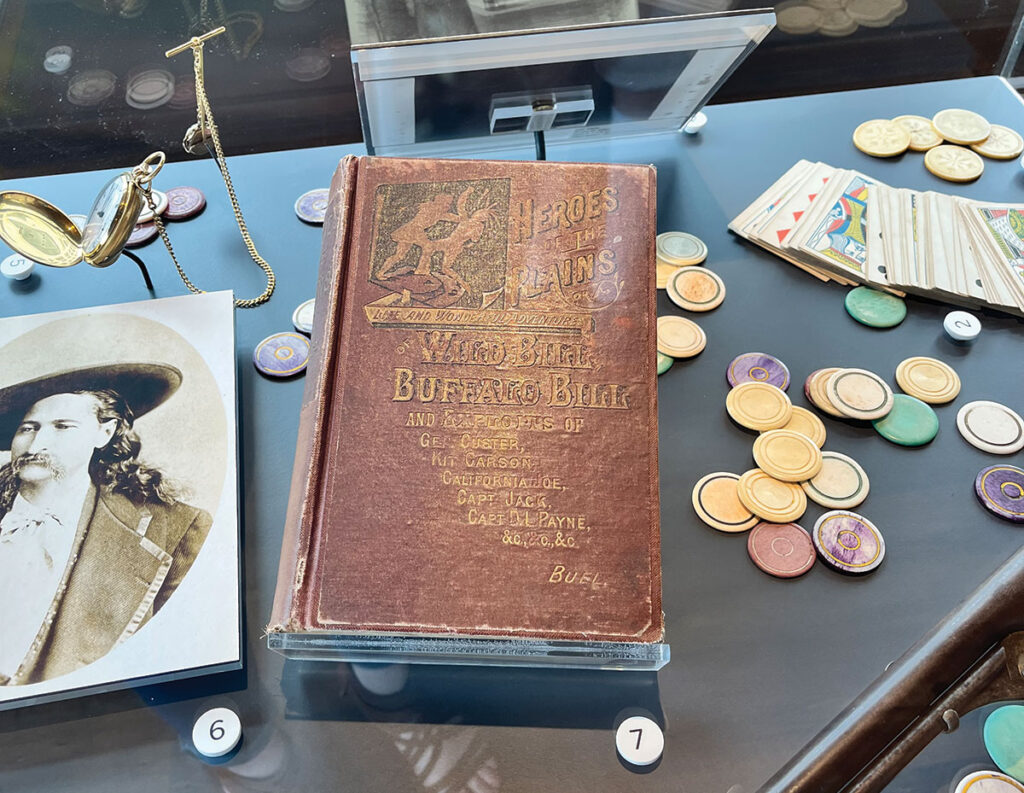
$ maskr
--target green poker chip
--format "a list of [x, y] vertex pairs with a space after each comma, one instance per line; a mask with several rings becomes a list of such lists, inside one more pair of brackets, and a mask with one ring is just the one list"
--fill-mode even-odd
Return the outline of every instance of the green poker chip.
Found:
[[671, 356], [666, 355], [660, 352], [657, 352], [657, 372], [659, 376], [669, 370], [673, 364], [674, 360]]
[[857, 321], [867, 326], [878, 328], [887, 328], [897, 326], [905, 319], [907, 311], [905, 302], [900, 298], [884, 292], [861, 286], [853, 289], [847, 293], [845, 300], [845, 307], [848, 313]]
[[919, 446], [929, 443], [938, 434], [939, 422], [936, 413], [929, 405], [914, 397], [903, 394], [895, 394], [892, 410], [882, 418], [872, 421], [873, 428], [884, 438], [901, 446]]

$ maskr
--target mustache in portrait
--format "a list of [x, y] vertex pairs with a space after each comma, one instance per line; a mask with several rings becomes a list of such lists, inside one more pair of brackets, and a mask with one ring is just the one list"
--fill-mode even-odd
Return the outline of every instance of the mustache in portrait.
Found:
[[66, 471], [55, 458], [44, 452], [39, 453], [27, 453], [13, 459], [11, 463], [11, 467], [16, 475], [20, 475], [24, 468], [30, 465], [42, 466], [49, 470], [54, 479], [60, 479], [65, 475]]

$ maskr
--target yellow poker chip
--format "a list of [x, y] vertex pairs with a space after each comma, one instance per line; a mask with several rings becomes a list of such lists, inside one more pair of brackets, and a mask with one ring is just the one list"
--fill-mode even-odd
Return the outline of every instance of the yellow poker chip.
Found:
[[730, 390], [726, 399], [726, 409], [730, 416], [741, 426], [758, 431], [776, 429], [785, 425], [790, 419], [792, 412], [792, 404], [787, 394], [777, 387], [763, 382], [749, 381], [741, 383]]
[[782, 429], [766, 431], [756, 439], [753, 445], [753, 457], [758, 466], [770, 476], [781, 481], [798, 483], [813, 478], [822, 468], [822, 453], [816, 444], [808, 437], [799, 433]]
[[807, 500], [804, 492], [799, 485], [775, 479], [756, 467], [740, 476], [737, 486], [737, 492], [741, 502], [749, 510], [766, 521], [777, 523], [786, 523], [798, 521], [806, 510]]
[[682, 309], [697, 312], [709, 311], [719, 306], [724, 300], [726, 291], [724, 282], [717, 274], [703, 267], [681, 267], [670, 277], [666, 289], [667, 294], [672, 301]]
[[749, 511], [738, 498], [738, 475], [726, 472], [717, 472], [706, 475], [697, 482], [693, 489], [692, 498], [693, 508], [700, 519], [711, 527], [723, 532], [736, 533], [749, 530], [759, 522], [759, 518]]
[[926, 169], [933, 174], [947, 181], [963, 183], [973, 181], [981, 176], [984, 170], [984, 163], [981, 157], [970, 149], [959, 146], [945, 144], [936, 147], [926, 152], [924, 162]]
[[860, 124], [853, 133], [853, 141], [855, 146], [864, 153], [877, 157], [892, 157], [903, 153], [909, 148], [911, 140], [910, 134], [903, 126], [887, 119], [875, 119]]
[[674, 265], [669, 265], [658, 261], [656, 264], [656, 285], [658, 289], [666, 289], [669, 280], [680, 268]]
[[[813, 413], [805, 408], [793, 405], [790, 421], [778, 429], [793, 431], [803, 435], [812, 441], [819, 449], [824, 445], [826, 438], [826, 429], [822, 421]], [[766, 430], [770, 432], [774, 430]]]
[[921, 356], [907, 358], [899, 364], [895, 373], [896, 382], [904, 392], [929, 404], [943, 404], [951, 401], [960, 393], [961, 381], [956, 372], [947, 364], [937, 359]]
[[991, 126], [985, 118], [978, 114], [964, 109], [951, 108], [940, 111], [932, 119], [932, 124], [938, 134], [951, 143], [962, 145], [967, 145], [980, 143], [990, 136]]
[[926, 151], [943, 143], [943, 139], [935, 130], [930, 120], [921, 116], [913, 115], [902, 115], [891, 120], [906, 129], [910, 136], [910, 151]]
[[676, 315], [664, 315], [657, 318], [657, 350], [674, 358], [685, 358], [692, 357], [700, 353], [706, 345], [706, 336], [703, 330], [691, 320]]
[[988, 158], [1002, 160], [1014, 159], [1024, 151], [1024, 138], [1014, 130], [997, 124], [992, 124], [990, 136], [980, 143], [973, 144], [969, 147], [975, 152]]

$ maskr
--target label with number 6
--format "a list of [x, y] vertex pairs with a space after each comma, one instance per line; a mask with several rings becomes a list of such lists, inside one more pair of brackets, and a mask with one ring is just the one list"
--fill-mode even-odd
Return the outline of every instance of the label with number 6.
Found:
[[194, 723], [192, 734], [193, 743], [197, 751], [205, 757], [214, 758], [228, 754], [237, 746], [242, 736], [241, 722], [237, 714], [229, 708], [217, 707], [204, 712]]

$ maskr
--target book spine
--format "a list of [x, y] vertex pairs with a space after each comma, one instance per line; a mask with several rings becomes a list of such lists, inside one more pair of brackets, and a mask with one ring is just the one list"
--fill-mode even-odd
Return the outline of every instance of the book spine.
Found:
[[360, 159], [350, 155], [342, 159], [332, 180], [320, 260], [310, 355], [301, 410], [294, 466], [285, 524], [277, 586], [268, 633], [301, 630], [301, 615], [309, 590], [310, 554], [315, 545], [319, 525], [318, 516], [324, 458], [323, 440], [330, 435], [325, 426], [330, 417], [331, 391], [338, 351], [336, 343], [341, 318], [342, 294], [350, 252], [352, 217]]

